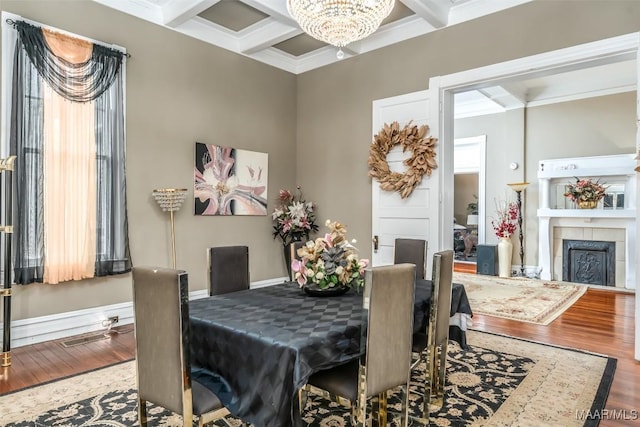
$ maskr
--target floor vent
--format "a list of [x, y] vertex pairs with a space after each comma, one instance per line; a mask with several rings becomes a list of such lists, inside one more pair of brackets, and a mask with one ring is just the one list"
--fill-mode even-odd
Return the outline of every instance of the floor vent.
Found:
[[94, 334], [67, 340], [61, 342], [61, 345], [65, 347], [70, 347], [89, 343], [107, 339], [110, 338], [110, 334], [100, 333], [98, 334]]

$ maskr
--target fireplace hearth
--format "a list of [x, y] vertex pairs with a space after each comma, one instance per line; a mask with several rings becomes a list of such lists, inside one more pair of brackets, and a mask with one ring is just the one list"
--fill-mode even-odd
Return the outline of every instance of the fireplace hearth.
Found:
[[615, 286], [615, 242], [583, 240], [563, 240], [562, 275], [564, 281], [605, 286]]

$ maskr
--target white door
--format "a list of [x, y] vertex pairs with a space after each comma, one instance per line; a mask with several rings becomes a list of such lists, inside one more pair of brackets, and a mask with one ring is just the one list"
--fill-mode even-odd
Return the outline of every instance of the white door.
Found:
[[[439, 217], [440, 213], [439, 195], [440, 174], [436, 168], [430, 176], [424, 176], [420, 185], [416, 186], [409, 197], [402, 199], [399, 193], [381, 190], [376, 179], [372, 183], [372, 235], [374, 240], [372, 256], [372, 266], [393, 264], [394, 244], [396, 238], [413, 238], [426, 239], [428, 243], [428, 258], [440, 248]], [[438, 132], [438, 111], [433, 106], [428, 90], [379, 100], [373, 102], [373, 135], [377, 134], [386, 123], [398, 122], [402, 127], [411, 121], [416, 126], [429, 125], [429, 135], [437, 137]], [[411, 153], [403, 153], [401, 147], [397, 146], [386, 157], [392, 171], [404, 173], [407, 169], [402, 163]], [[427, 262], [427, 278], [430, 274], [431, 263]], [[441, 165], [437, 156], [436, 161]]]

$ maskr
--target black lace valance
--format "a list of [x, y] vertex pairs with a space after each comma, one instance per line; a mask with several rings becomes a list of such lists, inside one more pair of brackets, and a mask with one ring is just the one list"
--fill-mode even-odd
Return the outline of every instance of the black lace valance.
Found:
[[77, 102], [88, 102], [100, 97], [113, 83], [120, 70], [125, 53], [97, 44], [93, 44], [92, 55], [87, 61], [75, 64], [55, 55], [48, 47], [41, 28], [29, 24], [23, 21], [16, 21], [15, 26], [20, 40], [28, 56], [41, 77], [51, 86], [53, 90], [66, 99]]

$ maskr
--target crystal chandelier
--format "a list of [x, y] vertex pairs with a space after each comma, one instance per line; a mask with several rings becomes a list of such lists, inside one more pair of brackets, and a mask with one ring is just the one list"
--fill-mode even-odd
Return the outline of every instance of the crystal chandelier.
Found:
[[[287, 0], [287, 7], [290, 14], [298, 23], [303, 30], [314, 38], [340, 48], [344, 47], [350, 43], [364, 38], [373, 33], [393, 9], [395, 0]], [[341, 48], [337, 54], [340, 58]]]

